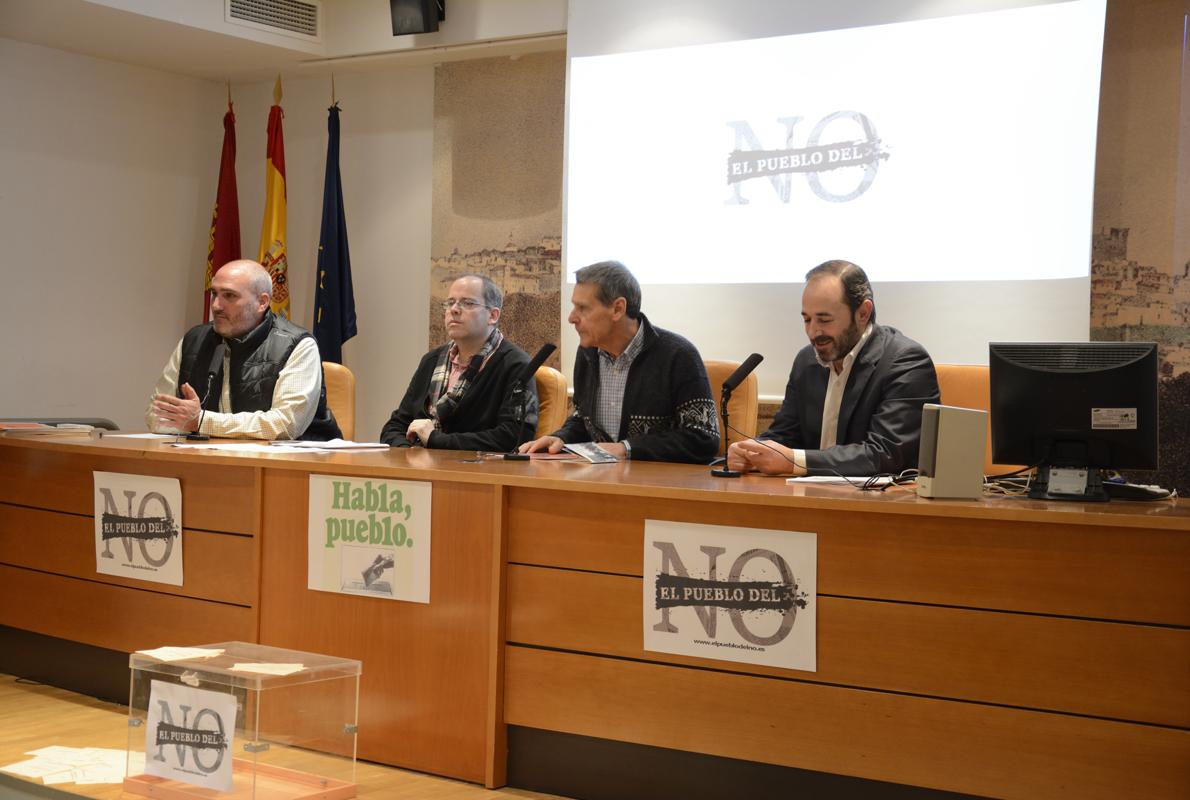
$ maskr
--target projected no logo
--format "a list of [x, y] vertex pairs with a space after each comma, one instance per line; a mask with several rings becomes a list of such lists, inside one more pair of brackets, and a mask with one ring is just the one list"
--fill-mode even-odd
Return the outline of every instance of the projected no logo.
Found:
[[[727, 204], [747, 204], [750, 200], [742, 195], [742, 183], [753, 179], [767, 178], [780, 202], [789, 203], [793, 174], [803, 174], [815, 196], [829, 202], [848, 202], [863, 194], [875, 179], [880, 161], [890, 157], [882, 148], [872, 121], [864, 113], [844, 110], [827, 115], [812, 128], [803, 147], [794, 147], [796, 129], [804, 118], [799, 116], [785, 117], [775, 121], [784, 127], [785, 149], [764, 149], [749, 120], [733, 120], [726, 124], [735, 131], [735, 147], [728, 157], [726, 182], [733, 188]], [[851, 138], [844, 130], [851, 127]]]

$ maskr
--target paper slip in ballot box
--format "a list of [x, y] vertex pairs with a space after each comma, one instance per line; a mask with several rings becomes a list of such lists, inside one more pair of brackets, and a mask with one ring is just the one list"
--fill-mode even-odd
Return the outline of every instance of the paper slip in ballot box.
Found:
[[132, 653], [128, 730], [128, 773], [124, 785], [125, 792], [164, 799], [227, 798], [254, 800], [343, 799], [356, 797], [355, 767], [360, 661], [241, 642], [227, 642], [188, 648], [168, 648]]

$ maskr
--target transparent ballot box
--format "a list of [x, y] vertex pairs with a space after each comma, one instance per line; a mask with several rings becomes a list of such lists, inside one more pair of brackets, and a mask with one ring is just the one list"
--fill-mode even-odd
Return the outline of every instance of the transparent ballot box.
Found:
[[252, 800], [343, 799], [356, 797], [356, 740], [360, 661], [241, 642], [226, 642], [195, 646], [204, 650], [223, 650], [220, 655], [166, 661], [144, 653], [131, 654], [126, 792], [165, 800], [201, 798], [243, 798]]

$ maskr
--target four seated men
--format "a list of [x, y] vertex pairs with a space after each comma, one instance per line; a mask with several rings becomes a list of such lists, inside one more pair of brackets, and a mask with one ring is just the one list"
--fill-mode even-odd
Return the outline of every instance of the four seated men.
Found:
[[[708, 464], [720, 448], [718, 417], [703, 361], [694, 345], [680, 335], [654, 326], [641, 311], [641, 286], [625, 265], [609, 260], [578, 269], [568, 319], [580, 337], [574, 370], [573, 412], [560, 429], [534, 440], [538, 408], [535, 381], [524, 373], [530, 358], [504, 337], [498, 326], [504, 305], [501, 290], [489, 277], [469, 273], [454, 280], [443, 307], [448, 341], [421, 359], [401, 402], [381, 431], [380, 440], [393, 446], [528, 453], [558, 453], [566, 444], [590, 442], [618, 458]], [[940, 400], [934, 365], [922, 347], [893, 328], [877, 324], [872, 288], [863, 270], [848, 261], [828, 261], [808, 271], [801, 312], [809, 342], [795, 357], [783, 402], [770, 428], [759, 437], [732, 444], [726, 456], [729, 468], [771, 474], [830, 474], [856, 476], [898, 472], [916, 466], [923, 403]], [[211, 283], [213, 322], [193, 328], [181, 340], [158, 382], [145, 418], [150, 430], [270, 439], [338, 437], [338, 427], [326, 404], [317, 345], [308, 332], [268, 311], [271, 287], [268, 273], [256, 262], [236, 260], [219, 269]]]

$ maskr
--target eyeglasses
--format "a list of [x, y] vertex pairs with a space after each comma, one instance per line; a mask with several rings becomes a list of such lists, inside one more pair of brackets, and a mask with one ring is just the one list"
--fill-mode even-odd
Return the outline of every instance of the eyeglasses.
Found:
[[451, 311], [457, 306], [461, 311], [466, 312], [482, 307], [487, 307], [484, 303], [468, 298], [457, 299], [453, 298], [448, 298], [442, 304], [444, 311]]

